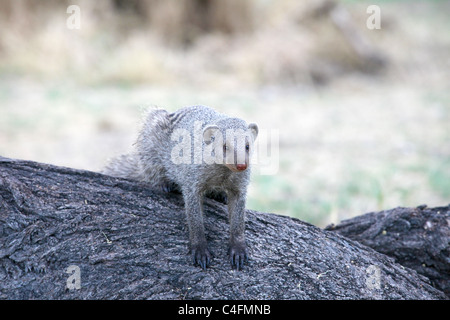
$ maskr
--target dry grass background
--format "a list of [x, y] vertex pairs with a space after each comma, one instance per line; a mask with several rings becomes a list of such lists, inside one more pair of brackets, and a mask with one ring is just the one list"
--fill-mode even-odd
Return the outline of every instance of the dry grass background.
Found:
[[[128, 150], [134, 141], [143, 109], [154, 104], [173, 110], [185, 105], [204, 104], [258, 123], [261, 128], [280, 130], [279, 169], [277, 175], [253, 175], [248, 204], [249, 208], [295, 216], [321, 226], [361, 213], [398, 206], [443, 205], [450, 202], [450, 28], [448, 1], [345, 1], [319, 0], [304, 2], [292, 0], [215, 1], [199, 0], [174, 1], [142, 0], [64, 1], [9, 0], [0, 2], [0, 155], [98, 171], [109, 157]], [[375, 56], [360, 56], [329, 13], [339, 7], [347, 15], [351, 30], [366, 41]], [[371, 3], [381, 7], [381, 30], [366, 29], [367, 7]], [[68, 4], [78, 4], [81, 10], [81, 29], [72, 31], [66, 27]]]

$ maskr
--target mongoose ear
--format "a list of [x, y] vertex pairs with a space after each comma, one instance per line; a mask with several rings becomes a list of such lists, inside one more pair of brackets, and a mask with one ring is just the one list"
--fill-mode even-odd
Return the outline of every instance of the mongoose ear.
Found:
[[255, 140], [258, 134], [258, 128], [257, 124], [253, 123], [250, 123], [248, 127], [249, 131], [250, 130], [253, 137], [253, 140]]
[[217, 130], [219, 130], [218, 126], [214, 125], [207, 125], [203, 130], [203, 138], [206, 144], [212, 143], [211, 142], [211, 137], [215, 134]]

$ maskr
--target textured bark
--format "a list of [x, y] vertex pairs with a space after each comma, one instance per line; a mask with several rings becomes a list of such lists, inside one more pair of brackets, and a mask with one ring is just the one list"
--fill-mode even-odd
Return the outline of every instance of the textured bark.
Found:
[[[445, 294], [433, 287], [427, 278], [410, 269], [397, 264], [394, 259], [331, 231], [326, 231], [293, 218], [248, 210], [246, 233], [250, 259], [242, 271], [232, 271], [227, 254], [229, 228], [225, 206], [212, 200], [205, 200], [205, 226], [209, 246], [214, 255], [211, 266], [205, 271], [193, 266], [188, 251], [188, 237], [181, 195], [156, 193], [144, 185], [91, 172], [26, 161], [13, 160], [0, 157], [0, 299], [290, 299], [446, 299]], [[79, 276], [66, 271], [79, 269]]]
[[399, 264], [413, 269], [430, 279], [435, 287], [444, 292], [450, 297], [450, 206], [433, 208], [428, 208], [424, 205], [416, 208], [396, 208], [391, 210], [370, 213], [341, 222], [339, 225], [327, 227], [326, 230], [332, 230], [394, 258]]

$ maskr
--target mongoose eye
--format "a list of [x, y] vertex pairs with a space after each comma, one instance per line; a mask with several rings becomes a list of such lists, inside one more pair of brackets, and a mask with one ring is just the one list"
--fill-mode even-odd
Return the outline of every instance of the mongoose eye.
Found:
[[225, 153], [228, 149], [227, 145], [225, 143], [223, 146], [223, 150]]
[[245, 147], [247, 152], [248, 150], [249, 152], [249, 149], [250, 147], [248, 143], [247, 143]]

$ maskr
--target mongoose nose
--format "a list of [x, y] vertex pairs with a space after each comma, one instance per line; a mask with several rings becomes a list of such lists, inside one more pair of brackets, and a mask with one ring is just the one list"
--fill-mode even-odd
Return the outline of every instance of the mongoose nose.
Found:
[[246, 169], [247, 168], [247, 164], [237, 164], [236, 166], [237, 170], [242, 171]]

